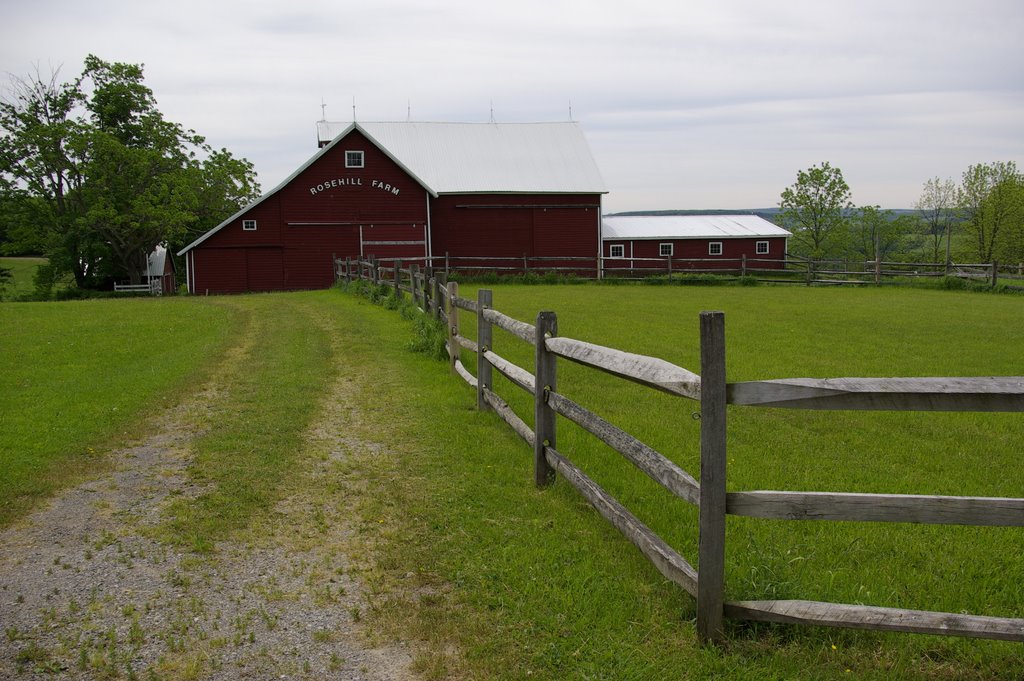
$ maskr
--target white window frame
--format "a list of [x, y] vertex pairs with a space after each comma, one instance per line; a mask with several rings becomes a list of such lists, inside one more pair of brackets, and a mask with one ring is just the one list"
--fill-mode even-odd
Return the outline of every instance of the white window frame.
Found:
[[365, 168], [365, 156], [363, 150], [345, 150], [345, 168]]
[[770, 253], [770, 245], [769, 241], [757, 241], [755, 245], [755, 254], [760, 255], [766, 255]]
[[719, 256], [723, 255], [724, 250], [723, 246], [723, 242], [719, 241], [712, 241], [708, 243], [708, 256]]
[[[625, 244], [610, 244], [609, 253], [609, 257], [612, 258], [621, 259], [625, 258]], [[620, 251], [616, 256], [616, 250]]]
[[257, 231], [257, 221], [253, 219], [246, 219], [242, 221], [242, 227], [243, 231]]
[[[659, 243], [659, 257], [673, 257], [674, 253], [674, 243], [668, 242], [669, 243], [662, 242], [664, 243]], [[667, 246], [667, 252], [665, 251]]]

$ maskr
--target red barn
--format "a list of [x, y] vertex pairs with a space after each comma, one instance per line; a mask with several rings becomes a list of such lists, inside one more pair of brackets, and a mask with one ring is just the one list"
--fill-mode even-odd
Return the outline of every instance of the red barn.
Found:
[[770, 262], [752, 262], [751, 266], [760, 269], [783, 269], [787, 251], [787, 241], [791, 233], [758, 216], [750, 215], [650, 215], [646, 216], [605, 216], [603, 220], [603, 249], [605, 273], [614, 274], [614, 269], [653, 269], [665, 271], [669, 258], [678, 269], [719, 269], [740, 270], [744, 258], [753, 261], [761, 260]]
[[449, 255], [455, 257], [600, 256], [601, 196], [607, 192], [580, 127], [575, 122], [522, 124], [396, 123], [317, 123], [321, 149], [281, 184], [180, 251], [185, 256], [188, 287], [193, 294], [326, 288], [333, 283], [332, 257], [363, 257], [421, 259]]

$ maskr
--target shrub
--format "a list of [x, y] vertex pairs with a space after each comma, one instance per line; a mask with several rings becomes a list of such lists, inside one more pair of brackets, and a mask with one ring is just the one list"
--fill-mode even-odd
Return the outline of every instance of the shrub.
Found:
[[34, 296], [38, 300], [48, 300], [52, 295], [53, 289], [56, 279], [56, 274], [54, 266], [48, 263], [39, 266], [34, 274], [33, 279], [35, 290]]
[[409, 344], [409, 349], [438, 360], [444, 360], [448, 358], [447, 347], [447, 333], [443, 324], [424, 315], [417, 314], [413, 319], [413, 338]]
[[962, 278], [953, 276], [944, 276], [940, 281], [940, 288], [947, 290], [966, 290], [968, 287], [966, 280]]

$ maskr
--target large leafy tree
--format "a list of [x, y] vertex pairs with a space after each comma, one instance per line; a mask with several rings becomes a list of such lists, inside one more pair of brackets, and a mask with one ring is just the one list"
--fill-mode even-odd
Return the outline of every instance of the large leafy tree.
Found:
[[824, 162], [819, 166], [813, 166], [809, 169], [798, 171], [797, 181], [781, 193], [780, 218], [786, 228], [793, 232], [793, 239], [796, 250], [813, 258], [842, 254], [847, 236], [846, 223], [846, 212], [853, 207], [850, 188], [845, 181], [840, 169]]
[[931, 247], [933, 262], [940, 263], [942, 244], [945, 239], [945, 261], [949, 263], [951, 256], [951, 236], [957, 197], [956, 186], [952, 179], [935, 177], [926, 181], [915, 207], [925, 224], [928, 236], [928, 242]]
[[961, 184], [957, 192], [957, 203], [967, 231], [973, 238], [977, 256], [984, 263], [991, 262], [1004, 242], [1009, 238], [1005, 233], [1016, 228], [1015, 220], [1019, 219], [1018, 205], [1020, 194], [1020, 187], [1024, 180], [1013, 161], [971, 165], [963, 174]]
[[994, 251], [994, 256], [999, 262], [1020, 267], [1024, 266], [1024, 175], [1019, 174], [1006, 178], [989, 196], [988, 202], [1001, 204], [998, 206], [992, 206], [989, 211], [991, 215], [1002, 215], [1004, 225]]
[[161, 242], [179, 246], [195, 231], [208, 227], [216, 215], [223, 218], [260, 194], [252, 164], [223, 150], [213, 151], [198, 134], [162, 117], [152, 92], [144, 83], [142, 65], [108, 63], [90, 54], [81, 75], [70, 83], [60, 83], [56, 72], [47, 79], [38, 72], [31, 78], [13, 80], [10, 96], [0, 103], [0, 170], [8, 211], [22, 216], [18, 234], [41, 244], [56, 270], [72, 272], [80, 288], [98, 288], [113, 278], [127, 278], [136, 283], [144, 272], [148, 254]]
[[918, 220], [917, 216], [907, 215], [895, 216], [891, 210], [885, 210], [877, 206], [861, 206], [853, 211], [848, 221], [850, 229], [850, 251], [856, 256], [865, 260], [890, 260], [898, 257], [904, 252], [908, 236], [916, 231]]

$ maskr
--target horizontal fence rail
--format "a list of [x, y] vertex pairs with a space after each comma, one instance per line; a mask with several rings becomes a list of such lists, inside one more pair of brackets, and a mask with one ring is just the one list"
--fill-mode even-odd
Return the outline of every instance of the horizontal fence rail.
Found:
[[852, 520], [869, 522], [903, 522], [929, 524], [948, 524], [986, 526], [1024, 526], [1024, 499], [1009, 498], [813, 492], [751, 491], [727, 493], [727, 512], [734, 515], [771, 519], [800, 520]]
[[550, 467], [561, 475], [578, 491], [584, 496], [598, 512], [634, 544], [666, 578], [681, 587], [692, 596], [696, 596], [698, 578], [697, 571], [680, 555], [617, 501], [553, 448], [545, 447], [545, 454]]
[[1024, 377], [943, 378], [869, 378], [791, 379], [734, 383], [727, 386], [730, 404], [803, 409], [917, 411], [1024, 411]]
[[725, 603], [725, 614], [730, 617], [754, 621], [850, 628], [855, 629], [956, 636], [1012, 641], [1024, 641], [1024, 620], [1004, 618], [867, 606], [796, 600], [777, 600], [773, 601], [747, 601]]
[[668, 393], [700, 400], [700, 376], [660, 359], [626, 352], [564, 337], [557, 337], [546, 340], [547, 348], [555, 354], [578, 363], [595, 368]]
[[547, 397], [549, 403], [556, 412], [579, 425], [632, 462], [635, 466], [675, 495], [693, 504], [699, 503], [700, 484], [691, 476], [675, 464], [638, 439], [558, 393], [550, 392]]
[[[659, 359], [559, 336], [555, 313], [541, 312], [535, 326], [505, 315], [492, 307], [491, 292], [481, 288], [476, 301], [459, 297], [457, 282], [442, 283], [443, 277], [394, 265], [390, 279], [381, 279], [382, 267], [346, 264], [343, 275], [395, 286], [396, 295], [408, 290], [423, 303], [420, 308], [446, 323], [451, 371], [477, 390], [479, 408], [492, 410], [534, 449], [534, 474], [537, 485], [547, 485], [559, 474], [641, 551], [661, 573], [697, 600], [697, 632], [702, 641], [715, 642], [724, 638], [723, 618], [1024, 641], [1024, 619], [912, 610], [800, 600], [726, 601], [724, 578], [727, 515], [780, 520], [815, 520], [1024, 527], [1024, 499], [805, 491], [726, 491], [726, 405], [796, 409], [922, 411], [1024, 412], [1024, 377], [988, 377], [785, 379], [726, 383], [724, 314], [701, 313], [701, 370], [699, 374]], [[565, 359], [675, 396], [700, 401], [701, 461], [699, 480], [664, 455], [557, 390], [557, 358]], [[678, 498], [699, 507], [698, 570], [558, 450], [556, 414], [577, 424]], [[532, 427], [492, 388], [492, 368], [534, 398], [534, 423]], [[494, 327], [534, 347], [534, 372], [516, 365], [493, 351]], [[460, 310], [476, 316], [477, 341], [461, 334]], [[476, 376], [460, 360], [463, 349], [476, 354]]]
[[[394, 280], [394, 269], [405, 264], [404, 277], [425, 282], [435, 275], [443, 275], [445, 281], [454, 273], [471, 276], [496, 275], [514, 276], [533, 275], [567, 275], [587, 278], [642, 279], [657, 277], [675, 278], [708, 275], [719, 277], [749, 279], [764, 283], [814, 285], [897, 285], [907, 280], [948, 277], [973, 281], [995, 286], [1001, 282], [1005, 289], [1024, 290], [1024, 264], [1003, 267], [998, 263], [933, 263], [888, 261], [812, 260], [789, 254], [781, 258], [743, 256], [738, 258], [713, 257], [693, 258], [661, 257], [638, 257], [524, 256], [518, 257], [490, 256], [458, 256], [447, 254], [429, 257], [335, 259], [335, 279], [340, 280], [361, 276], [364, 270], [371, 272], [366, 278], [375, 282], [383, 279]], [[402, 284], [402, 289], [414, 296], [413, 287]], [[411, 273], [413, 267], [419, 268], [421, 275]]]

